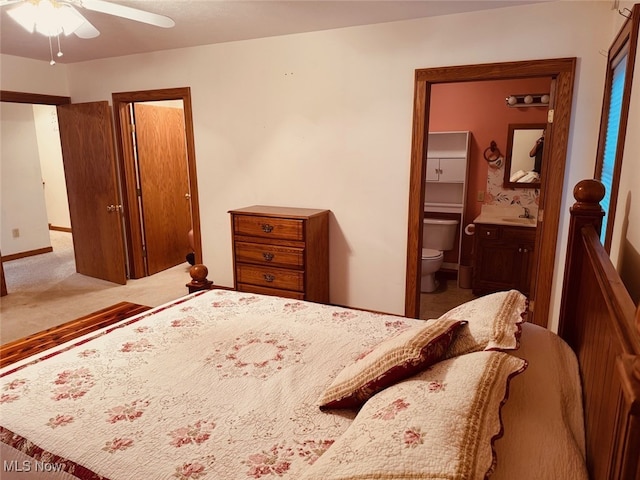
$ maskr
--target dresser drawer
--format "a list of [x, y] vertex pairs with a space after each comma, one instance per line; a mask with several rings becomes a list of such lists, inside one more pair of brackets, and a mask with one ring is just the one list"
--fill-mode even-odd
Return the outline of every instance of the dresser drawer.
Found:
[[240, 242], [235, 242], [235, 253], [237, 262], [242, 263], [251, 263], [263, 265], [279, 266], [293, 268], [298, 268], [302, 269], [304, 266], [304, 249], [302, 248], [275, 246], [275, 245]]
[[300, 300], [305, 300], [305, 294], [301, 292], [285, 290], [278, 289], [246, 284], [238, 284], [238, 291], [243, 292], [260, 294], [267, 295], [277, 296], [286, 298], [290, 298]]
[[244, 264], [237, 264], [236, 269], [237, 283], [256, 285], [273, 288], [304, 292], [304, 271], [300, 271], [285, 269], [264, 267]]
[[296, 219], [276, 218], [265, 216], [241, 215], [234, 215], [234, 234], [239, 235], [256, 236], [260, 237], [299, 241], [304, 241], [304, 224], [303, 220]]

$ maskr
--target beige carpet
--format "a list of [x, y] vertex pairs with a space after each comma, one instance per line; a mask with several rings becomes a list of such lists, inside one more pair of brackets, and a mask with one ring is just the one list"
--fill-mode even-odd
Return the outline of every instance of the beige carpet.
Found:
[[128, 281], [126, 285], [119, 285], [86, 276], [76, 273], [71, 233], [51, 231], [51, 240], [53, 252], [11, 261], [3, 263], [9, 295], [0, 299], [0, 345], [82, 316], [121, 301], [127, 301], [156, 307], [188, 293], [185, 284], [191, 280], [188, 272], [190, 267], [187, 262], [149, 277]]

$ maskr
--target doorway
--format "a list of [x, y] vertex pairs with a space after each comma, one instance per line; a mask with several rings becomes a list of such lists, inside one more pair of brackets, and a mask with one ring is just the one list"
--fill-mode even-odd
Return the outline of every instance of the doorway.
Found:
[[[71, 101], [70, 97], [47, 95], [25, 93], [8, 91], [0, 91], [0, 102], [24, 104], [29, 105], [39, 105], [54, 106], [69, 104]], [[8, 292], [7, 290], [3, 263], [0, 256], [1, 290], [0, 292], [2, 296], [6, 295]], [[43, 251], [51, 251], [44, 249]]]
[[[127, 102], [173, 100], [181, 101], [183, 106], [183, 131], [187, 163], [189, 191], [181, 193], [183, 202], [185, 193], [189, 195], [190, 218], [193, 231], [193, 242], [196, 263], [201, 263], [201, 246], [198, 202], [193, 133], [193, 125], [191, 113], [190, 88], [185, 88], [144, 92], [134, 92], [129, 94], [115, 94], [121, 107], [120, 96]], [[108, 205], [107, 210], [111, 207], [111, 215], [124, 212], [125, 235], [119, 237], [124, 251], [126, 249], [129, 265], [129, 278], [139, 278], [147, 275], [144, 262], [142, 243], [137, 241], [141, 236], [141, 225], [131, 220], [140, 218], [141, 210], [134, 205], [134, 211], [129, 211], [127, 200], [137, 198], [136, 184], [128, 178], [122, 151], [126, 151], [122, 144], [124, 138], [118, 128], [116, 135], [118, 142], [117, 148], [120, 154], [116, 183], [110, 189], [115, 191], [115, 195], [119, 197], [121, 192], [124, 197], [122, 207], [116, 199], [113, 205]], [[69, 110], [69, 115], [79, 116], [76, 107], [98, 110], [98, 116], [108, 128], [99, 135], [105, 137], [105, 148], [113, 146], [113, 134], [111, 130], [111, 112], [105, 102], [98, 102], [94, 104], [72, 104], [69, 97], [52, 96], [19, 92], [0, 91], [0, 101], [6, 102], [62, 106]], [[124, 264], [124, 262], [114, 261], [113, 250], [107, 249], [111, 254], [106, 260], [109, 265]], [[82, 128], [76, 127], [72, 134], [76, 140], [81, 140]], [[179, 252], [181, 261], [185, 261], [188, 250]], [[76, 145], [82, 143], [92, 144], [96, 142], [66, 142]], [[82, 115], [85, 120], [81, 123], [86, 127], [86, 120], [90, 116]], [[116, 125], [120, 126], [120, 117], [116, 115]], [[104, 228], [103, 231], [116, 231], [116, 228]], [[188, 245], [188, 230], [183, 235]], [[84, 241], [83, 245], [92, 245], [93, 241]], [[123, 280], [116, 283], [127, 283], [123, 274]], [[78, 201], [77, 204], [83, 205], [87, 202]], [[89, 230], [94, 230], [89, 223]], [[91, 276], [104, 277], [87, 273]], [[140, 248], [132, 248], [133, 244]], [[93, 267], [95, 262], [89, 262]], [[125, 127], [129, 124], [122, 122]], [[86, 257], [92, 259], [91, 254]], [[73, 203], [70, 197], [69, 204]]]
[[554, 80], [550, 97], [547, 129], [548, 161], [541, 174], [542, 187], [540, 191], [538, 222], [536, 232], [533, 275], [534, 279], [530, 296], [530, 321], [546, 327], [548, 320], [563, 183], [564, 178], [576, 58], [564, 58], [435, 68], [415, 70], [413, 127], [408, 224], [406, 293], [405, 300], [405, 316], [418, 318], [420, 306], [420, 246], [422, 242], [423, 209], [425, 194], [426, 155], [428, 138], [431, 88], [433, 84], [474, 81], [519, 79], [531, 77], [550, 77]]
[[[195, 263], [201, 263], [201, 240], [190, 87], [159, 90], [114, 93], [112, 97], [123, 194], [125, 228], [127, 232], [127, 254], [131, 278], [141, 278], [163, 268], [164, 263], [183, 259], [187, 253], [189, 226], [193, 233], [193, 244]], [[171, 254], [179, 255], [177, 259], [171, 260]], [[165, 129], [168, 124], [174, 124], [173, 128]], [[176, 110], [182, 114], [175, 117]]]

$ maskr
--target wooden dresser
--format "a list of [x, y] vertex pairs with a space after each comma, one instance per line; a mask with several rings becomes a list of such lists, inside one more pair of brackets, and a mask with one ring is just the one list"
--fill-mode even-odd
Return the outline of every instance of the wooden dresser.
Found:
[[329, 298], [329, 251], [328, 228], [329, 210], [266, 206], [252, 206], [230, 211], [233, 240], [233, 252], [235, 280], [235, 288], [239, 291], [273, 295], [328, 304]]

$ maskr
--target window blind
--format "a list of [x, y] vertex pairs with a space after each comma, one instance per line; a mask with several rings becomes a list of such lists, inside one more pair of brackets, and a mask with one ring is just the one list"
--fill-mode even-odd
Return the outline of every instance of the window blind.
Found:
[[609, 101], [609, 108], [602, 170], [600, 173], [600, 180], [605, 187], [605, 196], [602, 201], [601, 205], [605, 213], [600, 237], [603, 244], [605, 243], [606, 230], [611, 200], [611, 194], [620, 126], [623, 94], [624, 90], [627, 61], [627, 54], [625, 53], [619, 60], [613, 70], [611, 90]]

